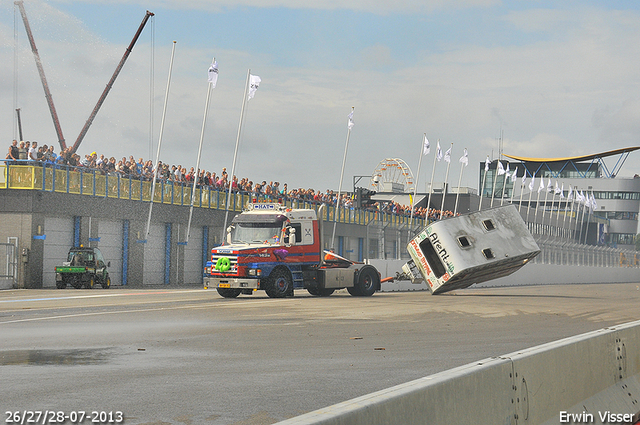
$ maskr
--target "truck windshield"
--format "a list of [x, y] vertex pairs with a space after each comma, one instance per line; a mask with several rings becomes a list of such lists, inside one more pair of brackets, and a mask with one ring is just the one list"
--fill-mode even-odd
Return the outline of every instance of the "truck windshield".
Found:
[[232, 229], [231, 234], [232, 243], [279, 243], [279, 238], [281, 230], [281, 223], [236, 223]]

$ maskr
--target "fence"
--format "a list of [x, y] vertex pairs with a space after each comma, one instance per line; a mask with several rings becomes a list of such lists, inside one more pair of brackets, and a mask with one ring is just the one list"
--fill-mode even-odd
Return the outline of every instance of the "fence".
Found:
[[[106, 174], [94, 169], [76, 169], [72, 167], [48, 164], [30, 165], [15, 165], [7, 163], [0, 166], [0, 189], [38, 190], [146, 202], [151, 202], [152, 181], [116, 174]], [[388, 226], [407, 226], [411, 221], [413, 226], [422, 227], [427, 223], [424, 218], [412, 217], [382, 212], [329, 205], [325, 210], [324, 220], [347, 224], [367, 225], [373, 222], [381, 222]], [[240, 212], [248, 202], [279, 202], [290, 208], [305, 208], [318, 210], [321, 203], [307, 200], [277, 196], [257, 195], [252, 193], [234, 192], [230, 199], [229, 211]], [[158, 181], [154, 195], [154, 202], [168, 204], [186, 206], [191, 205], [193, 185], [163, 181]], [[228, 191], [207, 187], [195, 187], [194, 207], [226, 210]]]

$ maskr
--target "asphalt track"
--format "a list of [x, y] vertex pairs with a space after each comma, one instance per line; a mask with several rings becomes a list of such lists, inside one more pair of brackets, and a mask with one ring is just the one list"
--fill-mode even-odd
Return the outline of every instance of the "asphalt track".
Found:
[[384, 292], [369, 298], [352, 297], [342, 290], [327, 298], [309, 297], [304, 290], [296, 293], [296, 298], [269, 299], [263, 293], [224, 300], [214, 291], [194, 287], [139, 289], [114, 287], [108, 290], [0, 290], [0, 412], [6, 425], [9, 412], [38, 411], [86, 412], [89, 417], [80, 423], [91, 424], [91, 412], [123, 412], [126, 424], [268, 424], [447, 369], [605, 327], [640, 319], [640, 284], [587, 284], [465, 289], [434, 297], [426, 292]]

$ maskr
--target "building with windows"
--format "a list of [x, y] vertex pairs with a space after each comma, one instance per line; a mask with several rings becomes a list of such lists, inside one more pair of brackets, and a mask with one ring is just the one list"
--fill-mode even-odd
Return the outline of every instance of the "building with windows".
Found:
[[[518, 205], [521, 211], [538, 210], [552, 217], [563, 218], [555, 220], [549, 219], [549, 225], [558, 229], [548, 230], [553, 235], [566, 236], [591, 245], [601, 245], [631, 249], [635, 248], [635, 239], [640, 232], [639, 220], [640, 210], [640, 177], [637, 173], [634, 178], [621, 178], [617, 177], [629, 154], [640, 147], [631, 147], [588, 155], [564, 158], [530, 158], [504, 154], [505, 159], [491, 161], [488, 166], [483, 162], [480, 167], [479, 184], [483, 207], [488, 207], [491, 202], [505, 198]], [[546, 222], [540, 219], [541, 214], [523, 214], [528, 223], [545, 226]], [[590, 197], [590, 206], [576, 203], [575, 193]], [[575, 219], [573, 230], [566, 233], [560, 228], [570, 222]], [[608, 166], [605, 159], [610, 163], [614, 166]]]

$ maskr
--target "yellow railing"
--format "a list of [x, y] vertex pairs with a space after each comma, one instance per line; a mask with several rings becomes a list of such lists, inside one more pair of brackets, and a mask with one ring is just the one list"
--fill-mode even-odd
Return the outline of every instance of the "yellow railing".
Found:
[[[149, 202], [151, 198], [152, 186], [151, 182], [117, 175], [105, 175], [93, 170], [76, 171], [70, 168], [45, 166], [0, 164], [0, 189], [38, 190], [131, 200]], [[366, 225], [372, 222], [381, 221], [397, 226], [409, 223], [409, 217], [373, 211], [353, 209], [344, 207], [327, 206], [323, 220], [328, 221], [336, 220], [340, 223]], [[170, 182], [161, 182], [156, 185], [153, 202], [177, 205], [191, 205], [192, 186], [177, 184]], [[208, 188], [195, 188], [194, 206], [204, 208], [225, 209], [228, 193]], [[255, 199], [259, 202], [275, 202], [279, 199], [265, 196], [243, 193], [234, 193], [230, 198], [229, 210], [241, 212], [245, 205]], [[285, 199], [281, 201], [287, 206], [294, 209], [305, 208], [318, 209], [319, 205], [312, 202], [296, 199]], [[424, 219], [413, 217], [413, 225], [418, 226], [427, 224]]]

